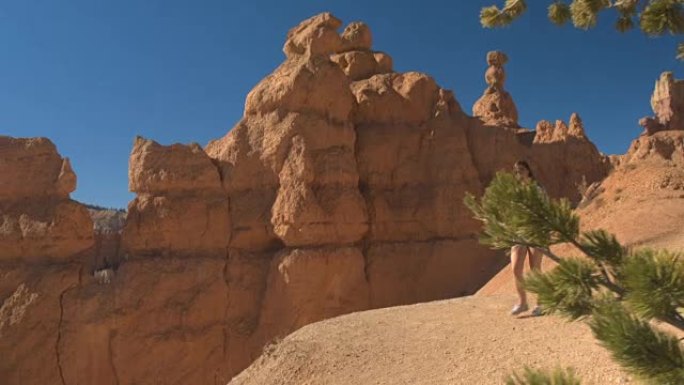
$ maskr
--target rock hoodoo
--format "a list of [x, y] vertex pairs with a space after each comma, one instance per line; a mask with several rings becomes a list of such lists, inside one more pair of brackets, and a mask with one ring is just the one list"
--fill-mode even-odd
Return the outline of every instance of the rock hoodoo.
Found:
[[[0, 283], [0, 301], [22, 310], [23, 321], [1, 327], [0, 353], [0, 376], [9, 384], [76, 383], [121, 384], [148, 383], [225, 383], [257, 357], [265, 344], [306, 324], [353, 311], [433, 300], [473, 293], [507, 261], [477, 243], [479, 227], [463, 204], [465, 192], [480, 193], [497, 170], [510, 168], [517, 159], [528, 159], [550, 194], [578, 200], [577, 183], [601, 181], [611, 166], [585, 135], [579, 116], [571, 117], [569, 125], [542, 123], [538, 133], [518, 128], [516, 106], [504, 88], [506, 55], [497, 51], [488, 54], [487, 90], [474, 109], [476, 117], [467, 116], [450, 91], [442, 88], [428, 75], [416, 72], [394, 73], [390, 56], [373, 50], [371, 30], [364, 23], [351, 23], [339, 34], [342, 23], [328, 12], [311, 18], [289, 31], [283, 50], [287, 59], [247, 95], [243, 117], [227, 135], [206, 145], [162, 145], [144, 138], [136, 138], [129, 162], [129, 187], [137, 196], [130, 204], [121, 242], [126, 258], [94, 278], [80, 264], [50, 266], [38, 272], [29, 266], [7, 268]], [[63, 201], [75, 178], [66, 163], [48, 152], [27, 163], [0, 163], [0, 179], [10, 175], [0, 187], [0, 203], [8, 196], [32, 196], [48, 187], [53, 200]], [[58, 238], [42, 238], [44, 256], [61, 258], [92, 243], [92, 222], [86, 235], [75, 225]], [[26, 189], [15, 182], [19, 172], [47, 172], [43, 167], [22, 171], [52, 157], [46, 182]], [[68, 240], [65, 251], [51, 251], [50, 246]], [[23, 145], [20, 159], [36, 149]], [[31, 331], [42, 324], [41, 333]]]
[[0, 135], [0, 261], [20, 261], [25, 262], [48, 261], [65, 261], [93, 245], [92, 222], [86, 208], [82, 205], [69, 199], [69, 195], [76, 187], [76, 177], [67, 158], [61, 158], [52, 142], [45, 138], [17, 139]]
[[684, 130], [684, 80], [676, 80], [671, 72], [664, 72], [656, 82], [654, 91], [651, 100], [651, 105], [656, 117], [644, 117], [638, 122], [644, 129], [643, 135], [651, 135], [657, 132], [667, 130]]
[[497, 51], [492, 51], [487, 54], [487, 62], [489, 66], [485, 74], [485, 79], [488, 86], [483, 95], [473, 106], [473, 115], [482, 119], [485, 124], [495, 126], [500, 126], [510, 128], [518, 128], [518, 113], [514, 102], [511, 96], [504, 88], [506, 77], [504, 66], [508, 62], [508, 57], [503, 52]]
[[537, 144], [560, 142], [566, 142], [570, 140], [576, 140], [586, 142], [588, 142], [584, 129], [583, 122], [577, 113], [573, 113], [571, 116], [568, 124], [561, 120], [556, 120], [555, 125], [548, 121], [542, 120], [537, 124], [534, 137], [533, 142]]

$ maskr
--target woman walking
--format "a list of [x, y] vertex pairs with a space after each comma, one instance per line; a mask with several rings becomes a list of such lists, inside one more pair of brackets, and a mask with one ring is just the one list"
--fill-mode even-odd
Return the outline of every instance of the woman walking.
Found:
[[[516, 245], [511, 248], [511, 266], [515, 281], [518, 298], [518, 303], [511, 309], [511, 315], [517, 315], [523, 313], [529, 309], [527, 298], [527, 294], [523, 286], [523, 279], [525, 258], [529, 256], [529, 266], [532, 271], [540, 271], [541, 269], [543, 254], [541, 250], [537, 248], [521, 245]], [[526, 161], [520, 160], [514, 164], [514, 171], [518, 178], [524, 182], [536, 184], [542, 192], [543, 190], [536, 181], [529, 165]], [[541, 315], [541, 309], [537, 304], [531, 313], [534, 317]]]

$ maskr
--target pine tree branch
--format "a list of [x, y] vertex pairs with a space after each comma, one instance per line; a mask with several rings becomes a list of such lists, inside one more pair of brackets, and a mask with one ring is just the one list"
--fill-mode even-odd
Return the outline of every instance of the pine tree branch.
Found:
[[681, 330], [684, 330], [684, 318], [681, 314], [676, 311], [674, 311], [672, 315], [668, 315], [668, 316], [661, 319], [664, 322], [676, 327]]
[[544, 254], [555, 262], [559, 264], [562, 258], [555, 254], [548, 248], [540, 248]]
[[627, 291], [624, 288], [617, 284], [611, 279], [603, 262], [599, 262], [600, 256], [597, 256], [575, 239], [569, 239], [570, 243], [577, 248], [583, 253], [590, 258], [595, 261], [597, 265], [602, 276], [602, 280], [598, 281], [605, 287], [609, 289], [619, 296], [621, 300]]

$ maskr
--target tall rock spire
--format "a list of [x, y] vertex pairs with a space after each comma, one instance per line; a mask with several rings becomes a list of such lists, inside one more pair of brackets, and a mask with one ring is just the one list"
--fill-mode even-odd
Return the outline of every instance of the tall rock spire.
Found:
[[644, 129], [643, 135], [651, 135], [658, 131], [669, 130], [684, 130], [684, 80], [674, 79], [672, 72], [664, 72], [656, 82], [654, 91], [651, 100], [651, 105], [655, 115], [654, 117], [644, 117], [638, 122]]
[[485, 74], [485, 79], [488, 85], [482, 97], [473, 105], [473, 115], [480, 118], [486, 124], [514, 128], [518, 128], [518, 113], [514, 102], [510, 94], [504, 90], [506, 78], [504, 66], [509, 59], [505, 53], [498, 51], [492, 51], [487, 54], [487, 62], [489, 66]]

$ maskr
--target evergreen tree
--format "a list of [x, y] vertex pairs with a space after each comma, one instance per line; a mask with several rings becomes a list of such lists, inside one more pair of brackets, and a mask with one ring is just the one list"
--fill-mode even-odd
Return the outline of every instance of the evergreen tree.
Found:
[[[570, 2], [554, 1], [548, 8], [548, 16], [551, 22], [561, 27], [570, 21], [577, 28], [586, 30], [596, 26], [599, 13], [608, 10], [613, 10], [617, 12], [617, 18], [615, 24], [616, 29], [622, 32], [630, 30], [636, 25], [645, 33], [650, 36], [659, 36], [667, 33], [678, 35], [684, 33], [684, 0], [567, 0]], [[526, 0], [506, 0], [502, 9], [495, 5], [482, 8], [480, 15], [481, 24], [487, 28], [507, 26], [527, 10]], [[679, 43], [677, 51], [677, 58], [684, 61], [684, 43]]]
[[[465, 203], [484, 226], [481, 242], [496, 249], [505, 249], [518, 245], [540, 248], [558, 264], [552, 271], [529, 273], [525, 279], [525, 288], [536, 294], [545, 313], [557, 313], [572, 320], [587, 319], [594, 336], [611, 352], [613, 358], [629, 372], [653, 384], [684, 384], [684, 352], [677, 338], [653, 326], [651, 321], [659, 321], [684, 331], [684, 318], [680, 312], [684, 305], [684, 261], [682, 255], [665, 250], [629, 249], [619, 243], [615, 236], [603, 230], [581, 231], [579, 218], [573, 211], [568, 200], [552, 200], [534, 184], [521, 181], [511, 174], [500, 172], [495, 177], [479, 201], [471, 193], [466, 196]], [[578, 384], [577, 379], [530, 371], [508, 384]], [[583, 255], [563, 258], [554, 254], [549, 247], [561, 243], [568, 243], [575, 246]]]

